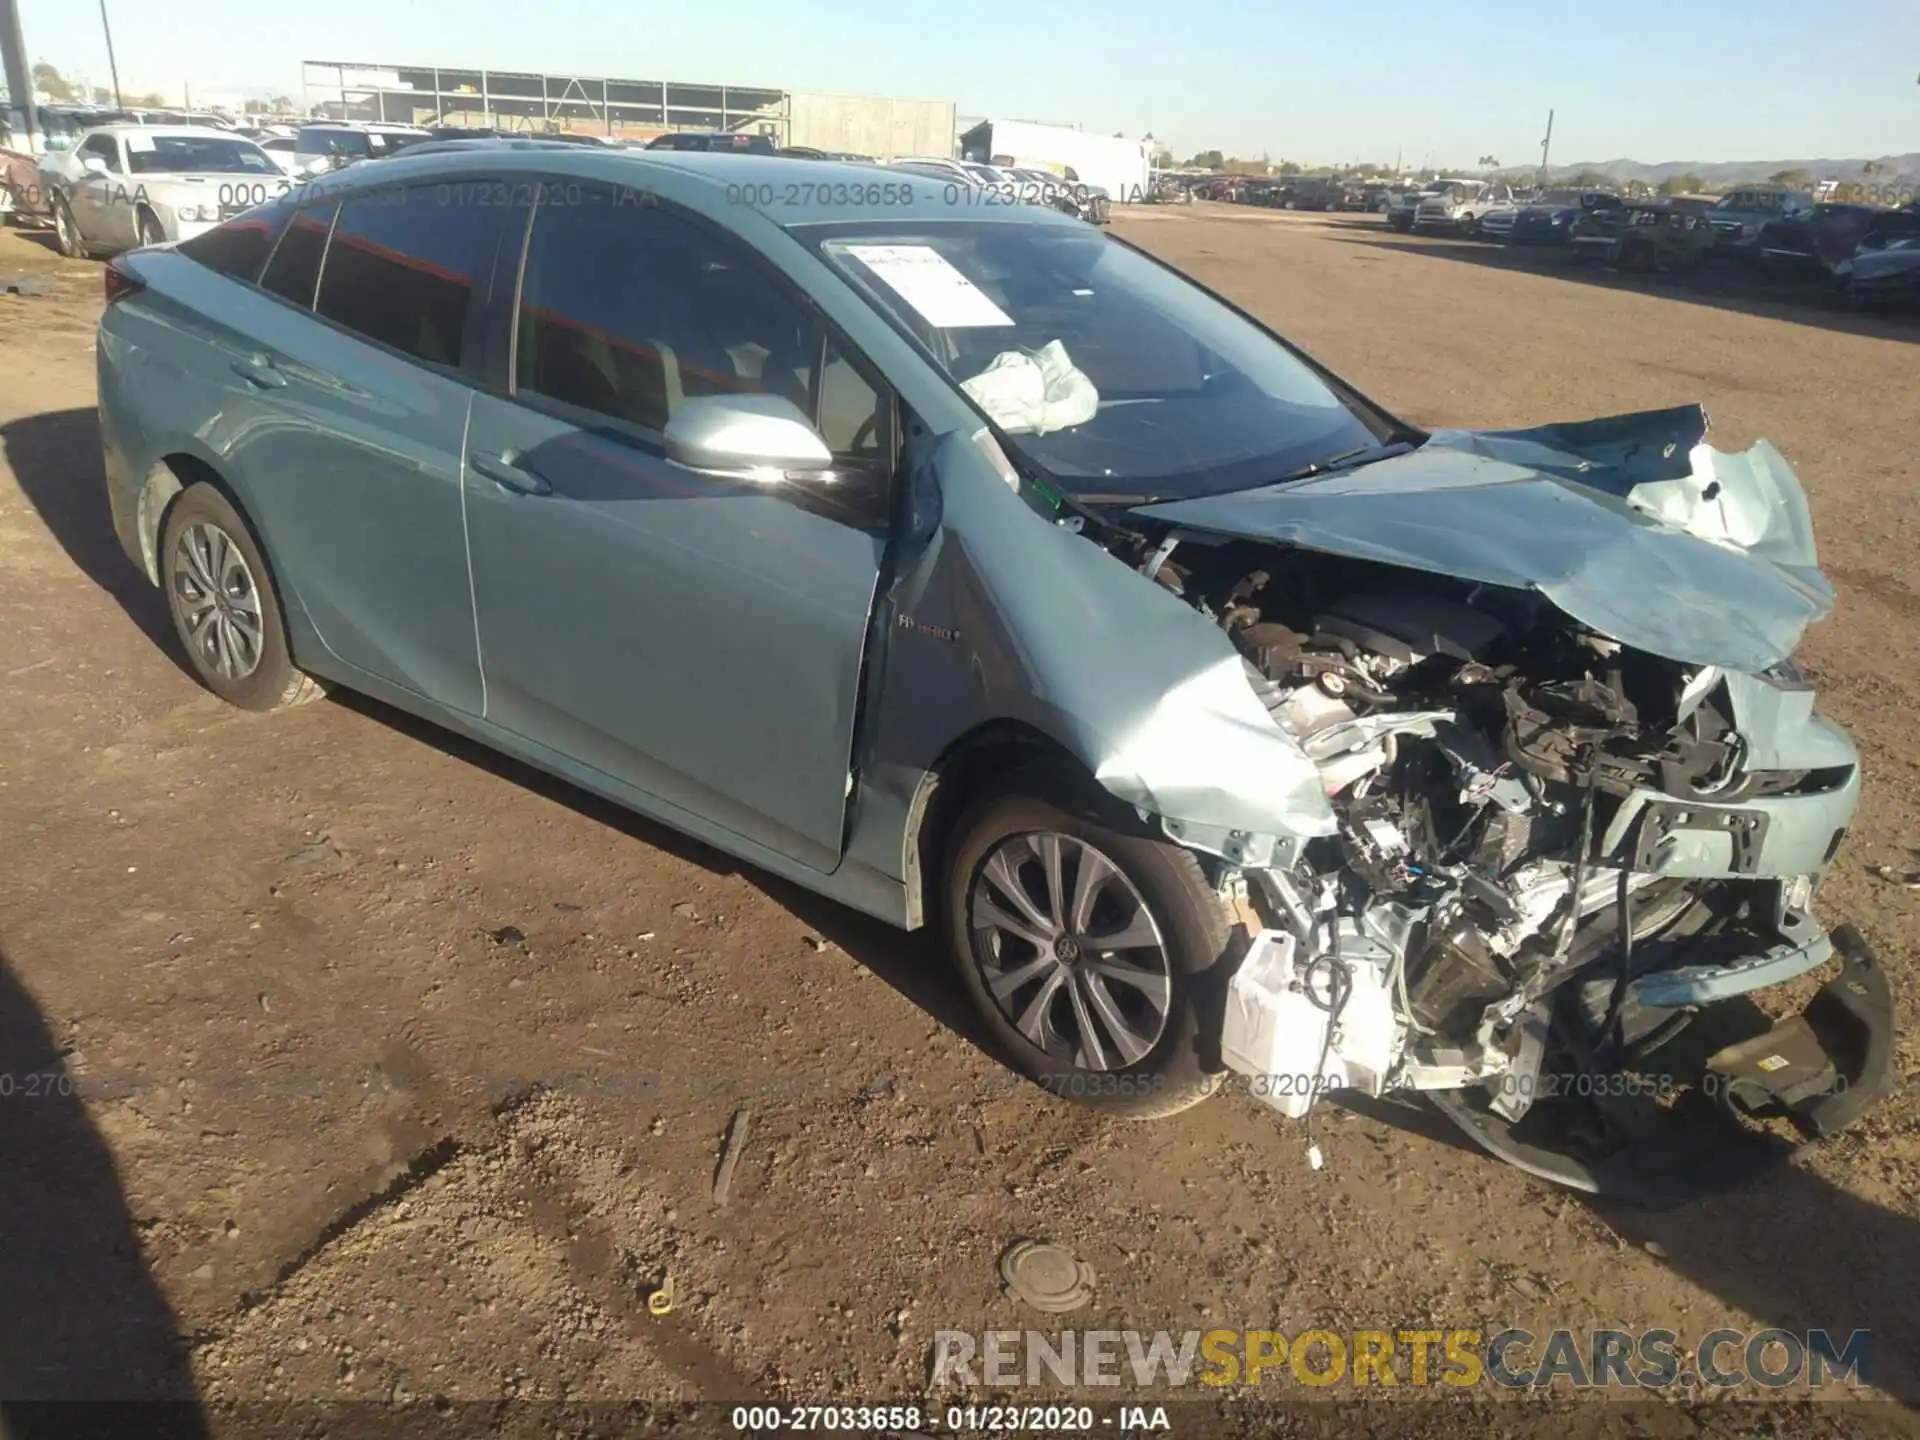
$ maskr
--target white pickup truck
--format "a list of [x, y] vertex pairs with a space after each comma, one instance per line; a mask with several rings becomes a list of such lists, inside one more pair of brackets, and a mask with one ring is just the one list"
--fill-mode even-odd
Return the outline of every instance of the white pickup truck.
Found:
[[1514, 202], [1511, 186], [1495, 182], [1460, 180], [1437, 183], [1433, 188], [1434, 193], [1422, 199], [1415, 210], [1413, 225], [1416, 230], [1448, 230], [1469, 234], [1474, 232], [1483, 218], [1496, 210], [1511, 208]]

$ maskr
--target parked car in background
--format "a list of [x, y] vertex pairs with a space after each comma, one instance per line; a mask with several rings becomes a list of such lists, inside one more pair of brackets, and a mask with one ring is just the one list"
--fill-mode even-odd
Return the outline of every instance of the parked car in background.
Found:
[[1837, 297], [1858, 307], [1920, 309], [1920, 230], [1875, 244], [1865, 244], [1851, 257], [1841, 260], [1834, 268], [1832, 279]]
[[1298, 181], [1251, 177], [1238, 183], [1234, 197], [1239, 203], [1277, 209], [1295, 209]]
[[307, 172], [297, 148], [297, 138], [290, 136], [281, 136], [268, 134], [253, 139], [283, 173], [291, 177], [298, 177]]
[[1511, 187], [1501, 183], [1481, 181], [1456, 181], [1438, 186], [1416, 205], [1412, 223], [1415, 230], [1450, 231], [1471, 236], [1476, 231], [1482, 218], [1496, 210], [1513, 206]]
[[850, 152], [837, 152], [802, 146], [789, 146], [778, 149], [777, 154], [790, 158], [799, 158], [869, 164], [877, 163], [874, 157]]
[[344, 168], [364, 160], [386, 158], [399, 153], [410, 146], [434, 138], [428, 129], [408, 125], [367, 123], [319, 122], [300, 126], [294, 138], [298, 174], [313, 175]]
[[[211, 693], [254, 712], [286, 708], [328, 683], [381, 698], [899, 928], [931, 927], [990, 1046], [1049, 1093], [1136, 1116], [1169, 1115], [1216, 1094], [1221, 1070], [1297, 1082], [1251, 1092], [1299, 1117], [1329, 1089], [1428, 1099], [1474, 1143], [1547, 1179], [1591, 1192], [1670, 1184], [1676, 1157], [1716, 1174], [1756, 1121], [1822, 1136], [1848, 1125], [1900, 1080], [1887, 972], [1852, 928], [1829, 935], [1812, 907], [1860, 797], [1860, 756], [1790, 657], [1831, 604], [1801, 486], [1777, 450], [1716, 451], [1698, 406], [1508, 432], [1423, 431], [1395, 417], [1175, 269], [1038, 205], [979, 212], [905, 171], [906, 201], [855, 167], [820, 166], [829, 202], [764, 210], [732, 203], [740, 185], [785, 184], [791, 160], [478, 143], [361, 167], [187, 242], [114, 261], [96, 350], [105, 498], [120, 547], [162, 595], [184, 656]], [[853, 1066], [860, 1015], [805, 1012]], [[1637, 1085], [1649, 1048], [1671, 1085]]]
[[1584, 212], [1590, 209], [1618, 208], [1625, 203], [1620, 197], [1609, 192], [1596, 190], [1547, 190], [1519, 209], [1507, 238], [1512, 244], [1560, 246], [1570, 244], [1575, 223]]
[[0, 148], [38, 160], [42, 155], [69, 150], [84, 135], [94, 129], [117, 123], [137, 123], [126, 111], [94, 106], [49, 104], [35, 106], [33, 133], [29, 141], [24, 115], [17, 109], [0, 108]]
[[1900, 212], [1876, 206], [1821, 202], [1806, 210], [1763, 223], [1756, 241], [1761, 274], [1775, 281], [1830, 278], [1839, 262], [1854, 255], [1868, 235], [1898, 219]]
[[717, 152], [739, 154], [775, 155], [776, 151], [772, 139], [764, 134], [737, 132], [670, 132], [656, 137], [647, 144], [646, 149], [659, 151]]
[[1750, 186], [1731, 191], [1714, 203], [1708, 219], [1715, 236], [1716, 254], [1752, 260], [1758, 256], [1760, 230], [1768, 222], [1794, 215], [1812, 208], [1814, 201], [1810, 192], [1775, 186]]
[[1716, 238], [1707, 217], [1655, 201], [1596, 207], [1586, 210], [1573, 227], [1574, 261], [1604, 264], [1637, 271], [1689, 271], [1701, 265], [1715, 253]]
[[1292, 189], [1293, 208], [1314, 211], [1350, 210], [1362, 208], [1364, 201], [1363, 189], [1356, 184], [1341, 179], [1324, 177], [1310, 177], [1295, 182]]
[[933, 157], [911, 157], [890, 161], [891, 167], [901, 169], [930, 178], [967, 186], [976, 186], [981, 183], [976, 175], [960, 161]]
[[1518, 206], [1510, 204], [1489, 212], [1482, 216], [1474, 232], [1477, 237], [1485, 240], [1504, 243], [1509, 239], [1520, 212]]
[[983, 162], [962, 160], [957, 163], [980, 185], [1003, 190], [1013, 197], [1020, 188], [1020, 183], [1010, 170]]
[[1397, 190], [1390, 194], [1386, 214], [1387, 223], [1391, 228], [1402, 231], [1411, 231], [1414, 227], [1420, 205], [1431, 199], [1447, 194], [1457, 188], [1474, 186], [1480, 182], [1458, 179], [1437, 179]]
[[258, 144], [225, 131], [207, 128], [113, 125], [86, 133], [72, 150], [46, 157], [40, 168], [41, 186], [48, 197], [60, 251], [74, 259], [189, 238], [285, 192], [289, 183], [285, 174]]

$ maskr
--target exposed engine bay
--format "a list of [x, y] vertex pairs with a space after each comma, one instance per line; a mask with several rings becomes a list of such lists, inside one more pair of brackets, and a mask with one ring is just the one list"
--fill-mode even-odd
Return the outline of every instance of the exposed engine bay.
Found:
[[[1817, 1006], [1781, 1025], [1745, 997], [1816, 969], [1836, 953], [1809, 906], [1842, 832], [1786, 845], [1769, 802], [1806, 799], [1801, 817], [1857, 784], [1851, 757], [1780, 742], [1780, 716], [1812, 716], [1810, 686], [1790, 661], [1757, 678], [1660, 659], [1585, 628], [1536, 594], [1327, 555], [1173, 531], [1137, 566], [1226, 630], [1265, 709], [1315, 763], [1338, 824], [1335, 836], [1309, 840], [1291, 865], [1222, 873], [1222, 885], [1245, 885], [1263, 922], [1233, 978], [1222, 1025], [1221, 1056], [1227, 1068], [1265, 1079], [1256, 1092], [1287, 1115], [1303, 1115], [1326, 1090], [1460, 1092], [1442, 1104], [1490, 1150], [1553, 1179], [1599, 1190], [1594, 1168], [1660, 1112], [1705, 1098], [1722, 1117], [1790, 1117], [1810, 1129], [1861, 1065], [1858, 1034]], [[1554, 1111], [1552, 1144], [1537, 1149], [1521, 1125], [1541, 1102], [1577, 1099], [1591, 1143], [1568, 1150], [1566, 1106]]]

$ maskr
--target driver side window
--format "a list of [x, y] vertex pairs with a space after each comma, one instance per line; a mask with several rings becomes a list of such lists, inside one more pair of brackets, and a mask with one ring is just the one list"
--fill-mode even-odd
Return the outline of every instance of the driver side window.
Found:
[[111, 136], [97, 135], [89, 138], [78, 150], [84, 166], [86, 160], [93, 159], [103, 161], [110, 172], [117, 173], [122, 169], [117, 142]]
[[515, 350], [514, 381], [517, 395], [545, 397], [658, 434], [688, 398], [728, 394], [773, 394], [789, 399], [820, 432], [835, 455], [870, 469], [892, 461], [892, 397], [847, 356], [790, 286], [735, 240], [632, 193], [570, 183], [552, 185], [536, 211], [525, 262]]

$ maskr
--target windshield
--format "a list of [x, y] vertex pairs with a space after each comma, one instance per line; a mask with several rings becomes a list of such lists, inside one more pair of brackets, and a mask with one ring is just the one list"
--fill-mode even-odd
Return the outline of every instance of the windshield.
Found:
[[929, 223], [905, 221], [794, 227], [877, 306], [906, 329], [1001, 431], [1012, 450], [1080, 497], [1188, 498], [1267, 484], [1304, 466], [1373, 449], [1378, 435], [1311, 367], [1270, 336], [1175, 273], [1099, 232], [1075, 226], [956, 220]]
[[277, 173], [277, 169], [267, 155], [251, 142], [221, 137], [178, 136], [129, 133], [125, 138], [129, 171], [135, 174], [186, 173]]

